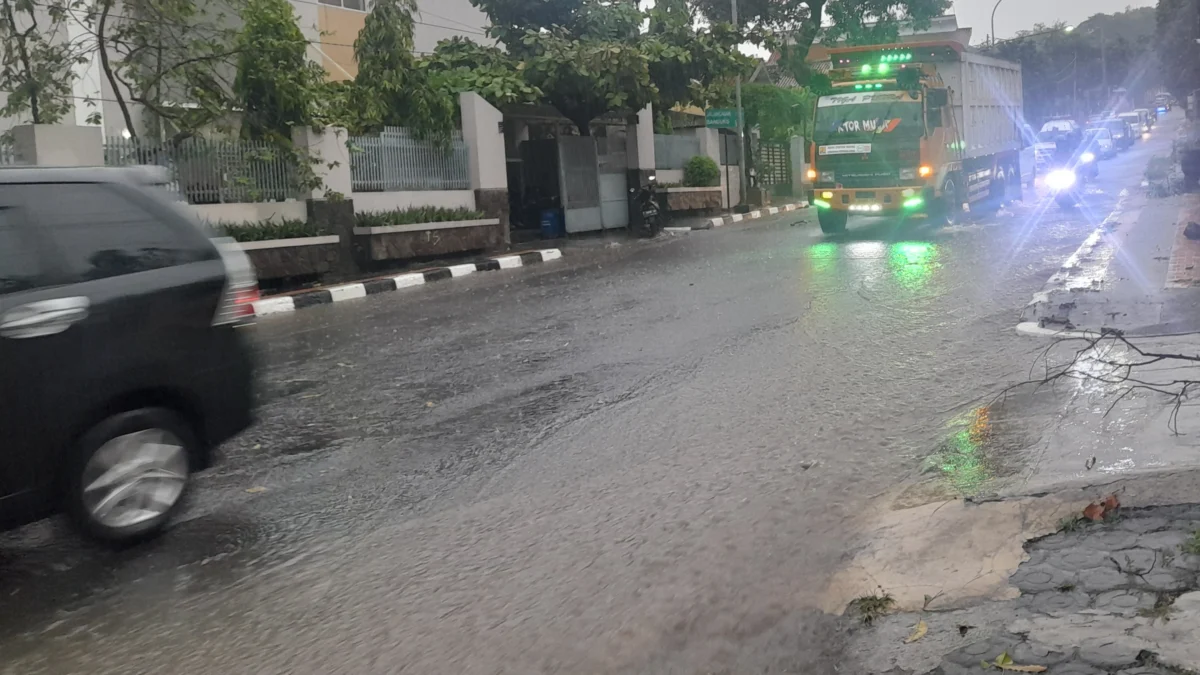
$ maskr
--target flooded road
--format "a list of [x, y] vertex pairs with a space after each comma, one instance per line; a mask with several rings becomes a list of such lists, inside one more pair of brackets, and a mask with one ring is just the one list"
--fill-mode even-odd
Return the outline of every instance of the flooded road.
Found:
[[995, 401], [1003, 385], [1025, 378], [1042, 344], [1014, 333], [1021, 309], [1114, 207], [1122, 189], [1135, 188], [1155, 141], [1105, 164], [1084, 210], [1065, 212], [1035, 198], [948, 229], [878, 220], [853, 223], [846, 239], [823, 239], [809, 215], [783, 214], [757, 223], [612, 249], [568, 251], [565, 260], [264, 319], [254, 330], [265, 361], [260, 424], [223, 449], [222, 462], [200, 480], [184, 517], [163, 539], [144, 548], [112, 554], [83, 547], [54, 520], [0, 538], [0, 673], [455, 673], [692, 673], [831, 672], [840, 655], [839, 620], [818, 610], [827, 581], [854, 549], [880, 495], [910, 505], [989, 490], [1029, 469], [1028, 451], [1055, 425], [1056, 394]]

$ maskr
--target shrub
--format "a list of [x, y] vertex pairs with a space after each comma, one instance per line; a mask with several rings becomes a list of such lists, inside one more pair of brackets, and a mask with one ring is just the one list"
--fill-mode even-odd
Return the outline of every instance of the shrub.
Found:
[[230, 237], [239, 242], [245, 242], [321, 236], [327, 234], [318, 226], [303, 220], [282, 219], [277, 221], [271, 220], [255, 222], [246, 222], [238, 224], [222, 223], [215, 224], [214, 229], [221, 235]]
[[486, 217], [484, 213], [480, 211], [464, 208], [422, 207], [413, 207], [405, 209], [397, 209], [388, 211], [356, 213], [356, 225], [360, 227], [378, 227], [433, 222], [461, 221], [482, 219]]
[[688, 160], [684, 169], [684, 185], [688, 187], [711, 187], [719, 185], [719, 169], [716, 163], [709, 156], [697, 155]]

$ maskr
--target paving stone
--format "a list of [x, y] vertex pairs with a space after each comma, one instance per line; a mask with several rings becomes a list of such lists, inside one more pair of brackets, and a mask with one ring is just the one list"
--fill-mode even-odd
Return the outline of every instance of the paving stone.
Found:
[[1119, 573], [1113, 565], [1109, 567], [1087, 570], [1079, 573], [1079, 586], [1084, 590], [1090, 593], [1096, 593], [1128, 587], [1135, 585], [1126, 575]]
[[1045, 563], [1051, 555], [1056, 555], [1058, 550], [1042, 549], [1035, 549], [1033, 550], [1028, 550], [1029, 559], [1021, 563], [1019, 566], [1027, 565], [1034, 566]]
[[1169, 530], [1165, 531], [1139, 535], [1137, 546], [1144, 548], [1155, 549], [1161, 551], [1166, 551], [1177, 554], [1181, 545], [1189, 539], [1189, 535], [1179, 530]]
[[1177, 554], [1171, 564], [1171, 566], [1178, 569], [1194, 571], [1200, 570], [1200, 555], [1186, 554]]
[[1052, 666], [1066, 662], [1074, 655], [1055, 650], [1045, 645], [1029, 641], [1025, 641], [1015, 646], [1009, 653], [1015, 663], [1020, 665], [1029, 664]]
[[1023, 592], [1036, 592], [1056, 589], [1064, 584], [1073, 583], [1076, 576], [1047, 564], [1032, 566], [1021, 566], [1010, 578], [1010, 582]]
[[1066, 572], [1074, 572], [1108, 566], [1112, 566], [1108, 552], [1082, 546], [1060, 550], [1049, 556], [1045, 563]]
[[1027, 611], [1046, 615], [1059, 616], [1076, 612], [1088, 608], [1091, 602], [1091, 596], [1081, 590], [1073, 590], [1069, 592], [1063, 592], [1056, 590], [1049, 590], [1036, 593], [1024, 594], [1019, 598], [1018, 606]]
[[970, 668], [978, 668], [981, 661], [986, 660], [993, 660], [1002, 653], [1011, 651], [1021, 640], [1018, 636], [1003, 634], [993, 636], [972, 643], [952, 652], [944, 657], [944, 662], [951, 663]]
[[945, 662], [928, 675], [980, 675], [981, 672], [979, 663], [975, 663], [973, 667], [966, 667], [953, 663]]
[[1166, 518], [1158, 517], [1125, 517], [1116, 524], [1117, 528], [1141, 534], [1152, 532], [1165, 529], [1171, 525], [1171, 521]]
[[1139, 541], [1139, 537], [1152, 537], [1159, 533], [1141, 535], [1125, 530], [1110, 527], [1093, 530], [1083, 540], [1084, 544], [1089, 547], [1110, 552], [1134, 547]]
[[1111, 638], [1101, 638], [1084, 641], [1079, 647], [1079, 658], [1100, 668], [1111, 669], [1128, 667], [1136, 665], [1141, 649], [1131, 640], [1127, 639], [1123, 640]]
[[1156, 570], [1136, 577], [1142, 585], [1156, 591], [1179, 591], [1187, 589], [1191, 585], [1192, 579], [1187, 575], [1181, 574], [1175, 571], [1165, 570], [1160, 571]]
[[1171, 675], [1170, 671], [1157, 666], [1136, 666], [1133, 668], [1117, 671], [1116, 675]]
[[1082, 661], [1072, 661], [1053, 667], [1052, 670], [1047, 671], [1047, 675], [1107, 675], [1106, 672]]
[[1109, 612], [1116, 614], [1129, 615], [1135, 614], [1139, 609], [1149, 608], [1154, 605], [1156, 598], [1155, 594], [1137, 590], [1120, 589], [1102, 593], [1095, 597], [1092, 607], [1097, 610]]
[[1144, 573], [1153, 570], [1165, 568], [1164, 553], [1153, 549], [1143, 548], [1134, 548], [1111, 554], [1111, 558], [1117, 562], [1123, 571], [1128, 572]]
[[1074, 547], [1079, 545], [1083, 540], [1082, 533], [1078, 531], [1074, 532], [1061, 532], [1050, 535], [1033, 543], [1031, 547], [1032, 550], [1056, 551]]

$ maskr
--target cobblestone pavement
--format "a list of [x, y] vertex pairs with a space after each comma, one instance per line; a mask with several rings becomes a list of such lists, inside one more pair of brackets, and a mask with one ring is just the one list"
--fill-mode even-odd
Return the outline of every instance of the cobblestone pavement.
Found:
[[1121, 514], [1113, 523], [1080, 524], [1026, 544], [1029, 560], [1021, 564], [1010, 581], [1022, 594], [1011, 606], [1013, 619], [1004, 630], [954, 649], [928, 675], [962, 675], [981, 672], [981, 662], [992, 662], [1006, 652], [1015, 664], [1046, 666], [1048, 675], [1167, 675], [1200, 666], [1200, 605], [1199, 556], [1184, 552], [1200, 527], [1200, 505], [1146, 508]]

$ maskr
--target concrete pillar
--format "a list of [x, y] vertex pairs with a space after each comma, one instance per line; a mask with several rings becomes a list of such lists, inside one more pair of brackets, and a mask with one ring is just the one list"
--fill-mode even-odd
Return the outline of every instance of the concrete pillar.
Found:
[[12, 129], [13, 148], [17, 164], [32, 166], [72, 167], [104, 165], [104, 148], [102, 130], [96, 126], [56, 125], [39, 125], [19, 125]]
[[508, 187], [503, 114], [475, 92], [463, 92], [458, 96], [462, 117], [462, 131], [464, 140], [468, 148], [470, 183], [475, 195], [476, 208], [490, 218], [499, 218], [505, 244], [509, 244], [510, 209]]
[[317, 160], [311, 167], [313, 171], [321, 181], [321, 185], [302, 198], [323, 199], [328, 197], [352, 198], [353, 191], [350, 164], [350, 151], [347, 145], [348, 136], [346, 129], [338, 127], [326, 127], [322, 130], [318, 131], [308, 127], [295, 127], [292, 131], [292, 139], [295, 146]]
[[655, 168], [654, 139], [654, 115], [652, 106], [648, 105], [636, 114], [636, 120], [627, 134], [627, 162], [629, 170], [636, 170], [652, 172]]

